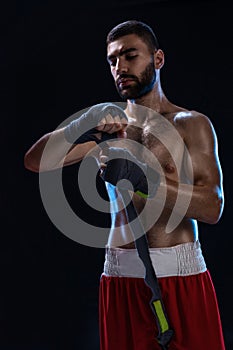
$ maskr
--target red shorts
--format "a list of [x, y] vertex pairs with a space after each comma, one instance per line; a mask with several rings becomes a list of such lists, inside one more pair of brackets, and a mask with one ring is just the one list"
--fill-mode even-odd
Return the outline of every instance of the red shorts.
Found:
[[[164, 303], [174, 335], [170, 344], [169, 350], [223, 350], [225, 349], [219, 312], [214, 287], [209, 272], [207, 271], [189, 276], [178, 276], [160, 277], [159, 281]], [[99, 307], [100, 325], [100, 350], [162, 350], [157, 342], [156, 338], [158, 334], [154, 315], [149, 304], [152, 296], [151, 290], [145, 283], [143, 278], [107, 276], [103, 274], [100, 281]]]

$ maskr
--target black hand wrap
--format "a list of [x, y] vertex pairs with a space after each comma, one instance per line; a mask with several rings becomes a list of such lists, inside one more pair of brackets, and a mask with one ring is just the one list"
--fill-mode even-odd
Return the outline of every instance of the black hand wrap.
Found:
[[99, 122], [105, 117], [109, 114], [113, 117], [118, 116], [122, 119], [123, 117], [127, 121], [128, 119], [123, 109], [112, 103], [102, 103], [93, 106], [85, 113], [78, 118], [74, 120], [67, 125], [64, 130], [64, 134], [66, 139], [69, 143], [76, 144], [84, 143], [90, 141], [94, 141], [98, 144], [101, 142], [109, 140], [117, 137], [117, 133], [110, 134], [105, 132], [101, 132], [101, 136], [100, 140], [95, 134], [100, 132], [96, 128]]
[[[128, 180], [132, 184], [127, 188], [124, 183], [124, 189], [130, 190], [132, 185], [134, 192], [141, 196], [145, 198], [152, 197], [155, 195], [160, 182], [160, 174], [155, 170], [149, 166], [145, 163], [140, 162], [131, 152], [124, 148], [109, 147], [108, 152], [108, 156], [110, 160], [106, 163], [107, 167], [103, 169], [102, 176], [103, 180], [108, 182], [116, 186], [119, 181], [124, 179]], [[119, 188], [122, 185], [118, 184]]]

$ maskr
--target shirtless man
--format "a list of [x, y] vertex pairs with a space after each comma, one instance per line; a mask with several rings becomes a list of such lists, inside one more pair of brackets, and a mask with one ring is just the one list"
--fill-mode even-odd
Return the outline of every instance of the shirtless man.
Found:
[[[117, 133], [119, 140], [113, 142], [113, 147], [116, 152], [124, 147], [140, 161], [154, 169], [160, 176], [155, 195], [148, 199], [136, 193], [133, 194], [133, 202], [139, 214], [145, 212], [143, 222], [147, 228], [147, 236], [152, 263], [158, 277], [163, 298], [174, 333], [169, 349], [192, 350], [225, 350], [224, 342], [215, 291], [199, 245], [197, 221], [213, 224], [218, 222], [222, 213], [224, 202], [221, 167], [218, 156], [217, 139], [213, 126], [208, 117], [198, 112], [178, 107], [167, 99], [162, 89], [160, 79], [160, 71], [164, 64], [164, 54], [151, 28], [140, 21], [127, 21], [113, 28], [107, 36], [107, 57], [118, 92], [127, 105], [124, 111], [128, 122], [120, 112], [101, 114], [106, 105], [97, 105], [92, 116], [99, 112], [102, 116], [95, 128], [95, 138], [84, 138], [75, 142], [68, 152], [64, 152], [71, 143], [74, 130], [80, 126], [80, 121], [45, 135], [32, 146], [25, 155], [25, 167], [33, 171], [45, 171], [80, 161], [89, 151], [93, 149], [105, 133], [110, 135]], [[156, 340], [156, 326], [153, 313], [150, 308], [151, 291], [144, 281], [144, 267], [137, 254], [131, 231], [127, 224], [127, 217], [123, 201], [109, 170], [106, 186], [113, 206], [112, 225], [106, 250], [106, 257], [103, 273], [100, 280], [100, 332], [101, 350], [155, 350], [161, 348]], [[99, 161], [102, 165], [102, 177], [108, 171], [110, 155], [100, 151]], [[48, 139], [53, 139], [53, 144], [46, 160], [40, 165], [41, 157]]]

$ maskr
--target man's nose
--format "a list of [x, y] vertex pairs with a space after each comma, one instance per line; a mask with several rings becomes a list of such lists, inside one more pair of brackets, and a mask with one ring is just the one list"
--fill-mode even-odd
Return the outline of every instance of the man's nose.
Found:
[[117, 60], [116, 67], [116, 73], [119, 74], [125, 73], [129, 70], [128, 69], [126, 62], [122, 59], [118, 58]]

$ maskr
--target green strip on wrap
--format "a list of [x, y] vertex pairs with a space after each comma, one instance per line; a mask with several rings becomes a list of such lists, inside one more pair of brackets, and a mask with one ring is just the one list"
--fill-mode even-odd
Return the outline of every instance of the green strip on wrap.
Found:
[[158, 317], [162, 332], [162, 333], [168, 330], [169, 328], [166, 318], [163, 311], [161, 301], [159, 300], [153, 302], [153, 305], [156, 311], [156, 313]]
[[140, 192], [142, 191], [136, 190], [138, 191], [134, 192], [143, 198], [148, 198], [149, 196], [150, 195]]

